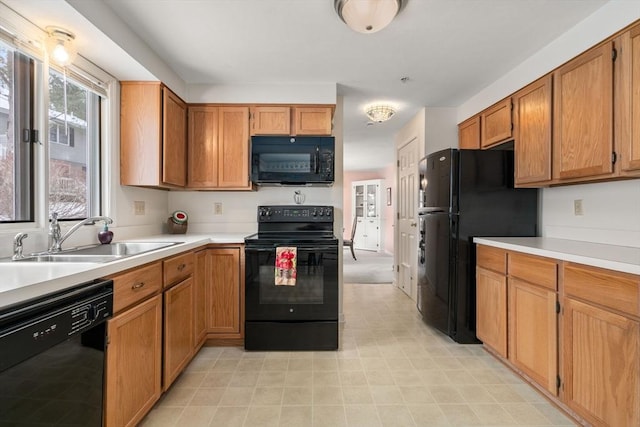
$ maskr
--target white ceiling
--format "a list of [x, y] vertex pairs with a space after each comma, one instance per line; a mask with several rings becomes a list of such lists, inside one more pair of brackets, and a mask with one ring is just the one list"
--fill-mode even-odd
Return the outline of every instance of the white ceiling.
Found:
[[[602, 6], [608, 0], [410, 0], [389, 27], [377, 33], [365, 35], [350, 30], [336, 15], [332, 0], [82, 0], [106, 3], [185, 83], [217, 84], [338, 83], [338, 94], [344, 98], [344, 170], [375, 169], [387, 166], [394, 157], [394, 134], [423, 107], [455, 107], [461, 104]], [[1, 0], [38, 25], [63, 25], [78, 33], [79, 51], [85, 57], [120, 79], [127, 75], [126, 63], [133, 60], [114, 43], [109, 44], [87, 19], [59, 0]], [[397, 105], [398, 113], [389, 122], [369, 126], [362, 108], [367, 104], [381, 99]], [[410, 77], [407, 83], [401, 83], [401, 77]]]

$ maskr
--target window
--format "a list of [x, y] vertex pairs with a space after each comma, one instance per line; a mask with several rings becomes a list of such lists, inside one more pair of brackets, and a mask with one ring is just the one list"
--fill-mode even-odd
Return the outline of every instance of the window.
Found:
[[34, 214], [33, 199], [33, 141], [35, 136], [31, 133], [33, 117], [33, 97], [32, 92], [35, 69], [35, 61], [0, 41], [0, 222], [18, 222], [33, 221]]
[[48, 110], [49, 126], [49, 216], [55, 211], [60, 219], [81, 219], [100, 213], [99, 171], [100, 159], [100, 96], [87, 89], [72, 78], [51, 69], [49, 76], [49, 106]]

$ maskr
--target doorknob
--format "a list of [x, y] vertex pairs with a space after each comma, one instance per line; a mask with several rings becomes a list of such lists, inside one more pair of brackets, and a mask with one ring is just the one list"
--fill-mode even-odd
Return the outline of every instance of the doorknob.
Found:
[[412, 227], [416, 227], [417, 225], [417, 223], [415, 222], [413, 222], [409, 225]]

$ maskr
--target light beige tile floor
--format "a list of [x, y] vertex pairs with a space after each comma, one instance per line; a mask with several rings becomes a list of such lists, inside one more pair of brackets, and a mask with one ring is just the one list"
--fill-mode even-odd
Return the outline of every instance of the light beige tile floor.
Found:
[[314, 427], [437, 426], [547, 426], [574, 425], [571, 420], [550, 404], [532, 388], [477, 345], [460, 345], [424, 324], [419, 317], [414, 304], [403, 292], [391, 285], [348, 285], [344, 289], [345, 322], [340, 329], [340, 350], [333, 352], [246, 352], [240, 348], [204, 347], [176, 382], [143, 421], [142, 426], [232, 427], [237, 426], [257, 427], [268, 426]]

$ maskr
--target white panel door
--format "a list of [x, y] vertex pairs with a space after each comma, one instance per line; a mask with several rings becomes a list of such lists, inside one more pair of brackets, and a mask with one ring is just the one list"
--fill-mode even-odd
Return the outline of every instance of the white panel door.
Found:
[[399, 268], [397, 286], [414, 300], [416, 299], [417, 277], [417, 244], [418, 240], [417, 215], [418, 187], [418, 139], [414, 138], [398, 150], [398, 236], [398, 258]]

